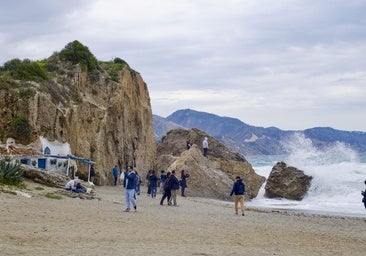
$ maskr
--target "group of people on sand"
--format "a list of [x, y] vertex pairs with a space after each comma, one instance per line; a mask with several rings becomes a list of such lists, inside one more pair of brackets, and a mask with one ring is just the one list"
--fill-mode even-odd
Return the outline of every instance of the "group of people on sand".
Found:
[[[160, 205], [163, 205], [166, 198], [168, 206], [169, 205], [177, 206], [177, 198], [178, 190], [181, 189], [181, 196], [185, 198], [185, 190], [187, 186], [187, 179], [191, 176], [183, 170], [181, 172], [181, 177], [180, 181], [176, 176], [176, 171], [169, 172], [165, 173], [164, 169], [160, 172], [160, 176], [159, 178], [154, 170], [149, 170], [146, 176], [146, 179], [148, 188], [146, 193], [153, 198], [156, 198], [158, 191], [158, 187], [161, 187], [160, 191], [162, 195], [160, 202]], [[120, 176], [122, 184], [125, 189], [125, 197], [126, 207], [125, 212], [131, 212], [131, 203], [135, 211], [137, 211], [137, 206], [136, 195], [140, 195], [140, 189], [137, 187], [141, 185], [141, 180], [137, 173], [133, 168], [133, 166], [128, 166], [127, 170], [122, 172]], [[114, 167], [112, 171], [115, 172], [116, 167]]]
[[[185, 197], [185, 190], [187, 187], [187, 180], [190, 176], [190, 174], [185, 172], [186, 171], [181, 169], [180, 180], [177, 178], [175, 169], [166, 173], [162, 170], [159, 178], [156, 174], [154, 170], [150, 170], [146, 175], [146, 179], [148, 182], [148, 190], [147, 192], [152, 198], [156, 197], [159, 184], [161, 187], [162, 196], [160, 200], [160, 205], [164, 205], [165, 200], [168, 206], [177, 206], [177, 195], [180, 188], [181, 190], [181, 197]], [[135, 170], [129, 165], [126, 172], [122, 172], [121, 177], [125, 191], [125, 195], [126, 207], [125, 212], [131, 212], [131, 203], [135, 211], [137, 211], [136, 190], [137, 183], [141, 183]], [[234, 204], [235, 214], [237, 215], [239, 211], [239, 203], [240, 205], [241, 216], [245, 216], [244, 209], [245, 211], [244, 203], [245, 185], [242, 179], [238, 176], [237, 176], [233, 185], [230, 196], [234, 196]]]

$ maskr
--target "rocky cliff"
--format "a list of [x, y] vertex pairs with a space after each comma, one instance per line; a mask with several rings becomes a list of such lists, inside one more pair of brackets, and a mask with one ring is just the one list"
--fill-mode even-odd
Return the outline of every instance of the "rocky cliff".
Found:
[[[41, 135], [51, 141], [56, 140], [70, 143], [72, 154], [89, 159], [96, 162], [95, 167], [97, 173], [96, 184], [110, 184], [112, 180], [111, 168], [117, 163], [121, 166], [129, 164], [140, 170], [145, 170], [151, 167], [155, 152], [155, 142], [150, 101], [148, 89], [140, 74], [132, 69], [121, 59], [117, 58], [113, 61], [105, 62], [97, 61], [87, 48], [77, 41], [70, 43], [60, 52], [56, 52], [47, 59], [35, 62], [27, 60], [21, 61], [16, 59], [8, 62], [0, 69], [0, 142], [12, 136], [18, 143], [27, 144], [36, 142]], [[86, 176], [86, 167], [81, 165], [79, 175], [82, 178]]]
[[[240, 176], [244, 181], [246, 185], [246, 200], [251, 199], [256, 197], [260, 188], [264, 182], [265, 178], [255, 173], [250, 163], [242, 156], [226, 147], [216, 139], [204, 132], [194, 128], [190, 130], [180, 129], [171, 130], [160, 142], [157, 149], [157, 158], [155, 170], [165, 170], [169, 171], [176, 170], [178, 179], [182, 169], [191, 175], [188, 182], [187, 196], [198, 196], [221, 199], [228, 199], [235, 177]], [[202, 142], [205, 136], [208, 138], [209, 144], [208, 156], [204, 157], [202, 153]], [[186, 142], [189, 138], [194, 145], [188, 150], [186, 148]]]

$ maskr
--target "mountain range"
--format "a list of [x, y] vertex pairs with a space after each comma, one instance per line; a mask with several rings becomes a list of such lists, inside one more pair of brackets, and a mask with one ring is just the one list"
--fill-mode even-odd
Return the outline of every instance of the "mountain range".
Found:
[[341, 143], [360, 153], [366, 152], [366, 133], [359, 131], [347, 131], [337, 130], [330, 127], [316, 127], [304, 130], [282, 130], [275, 127], [258, 127], [247, 124], [238, 119], [229, 117], [223, 117], [210, 113], [202, 112], [189, 109], [181, 109], [164, 118], [153, 114], [154, 128], [156, 139], [159, 140], [170, 130], [177, 128], [187, 128], [185, 129], [197, 128], [206, 132], [220, 141], [230, 148], [243, 155], [275, 155], [288, 153], [288, 149], [285, 142], [291, 141], [294, 136], [301, 137], [306, 142], [311, 142], [314, 147], [318, 149], [322, 149]]

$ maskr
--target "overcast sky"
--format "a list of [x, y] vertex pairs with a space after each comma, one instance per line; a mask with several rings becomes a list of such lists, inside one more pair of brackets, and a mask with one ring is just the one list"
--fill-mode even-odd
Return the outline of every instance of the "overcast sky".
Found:
[[318, 126], [353, 131], [366, 131], [366, 0], [180, 0], [61, 0], [22, 0], [0, 0], [0, 65], [14, 58], [38, 60], [49, 57], [53, 52], [62, 50], [67, 43], [77, 40], [87, 46], [97, 59], [107, 61], [119, 57], [128, 62], [130, 66], [141, 74], [149, 89], [153, 113], [165, 117], [177, 110], [187, 108], [240, 119], [247, 124], [266, 127], [274, 126], [284, 130], [302, 130]]

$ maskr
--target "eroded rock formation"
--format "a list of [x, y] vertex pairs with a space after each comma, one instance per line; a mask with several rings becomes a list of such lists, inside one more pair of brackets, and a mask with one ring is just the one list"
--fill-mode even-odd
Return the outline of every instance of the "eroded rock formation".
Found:
[[[180, 129], [176, 129], [169, 132], [162, 140], [157, 149], [157, 159], [155, 167], [156, 170], [176, 170], [178, 179], [182, 169], [191, 174], [188, 183], [187, 195], [208, 197], [222, 199], [228, 199], [234, 178], [241, 175], [246, 185], [246, 198], [249, 199], [256, 197], [261, 186], [264, 182], [265, 178], [256, 174], [251, 165], [245, 158], [229, 149], [212, 137], [202, 131], [195, 129], [188, 130]], [[202, 153], [202, 142], [204, 137], [208, 137], [209, 145], [208, 157], [204, 157]], [[188, 150], [186, 148], [186, 142], [189, 138], [193, 142], [193, 146]]]
[[272, 169], [267, 181], [265, 188], [265, 197], [271, 198], [280, 197], [293, 200], [302, 200], [309, 188], [311, 183], [312, 177], [307, 175], [302, 171], [294, 167], [290, 166], [283, 162], [278, 162]]

